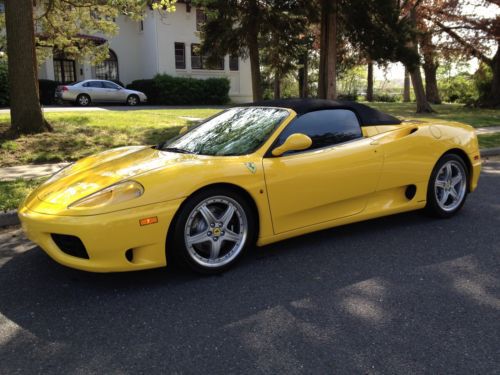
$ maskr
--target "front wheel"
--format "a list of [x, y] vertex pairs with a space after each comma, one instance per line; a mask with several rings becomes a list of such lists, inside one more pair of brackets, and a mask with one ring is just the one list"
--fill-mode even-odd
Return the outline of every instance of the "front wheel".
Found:
[[434, 216], [445, 218], [450, 217], [457, 213], [462, 207], [466, 199], [468, 191], [468, 173], [467, 168], [462, 158], [454, 154], [447, 154], [440, 159], [432, 172], [428, 187], [426, 211]]
[[131, 95], [129, 96], [128, 97], [126, 103], [129, 106], [136, 106], [138, 105], [140, 101], [138, 96], [136, 95]]
[[172, 251], [176, 259], [181, 261], [197, 272], [207, 274], [214, 274], [223, 272], [239, 260], [248, 247], [253, 244], [255, 233], [255, 226], [251, 207], [246, 200], [234, 191], [228, 190], [211, 189], [200, 193], [193, 197], [182, 207], [174, 225], [173, 240], [167, 248], [167, 252]]

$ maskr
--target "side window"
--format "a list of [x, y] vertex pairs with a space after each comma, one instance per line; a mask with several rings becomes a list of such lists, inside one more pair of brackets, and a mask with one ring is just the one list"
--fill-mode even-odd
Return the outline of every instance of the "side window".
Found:
[[102, 88], [102, 83], [99, 81], [90, 81], [89, 83], [88, 81], [88, 86], [86, 87], [97, 88]]
[[111, 89], [119, 89], [119, 86], [111, 82], [102, 82], [102, 85], [103, 83], [104, 88]]
[[312, 140], [312, 147], [307, 150], [312, 150], [334, 145], [363, 137], [358, 119], [353, 111], [341, 109], [335, 109], [333, 110], [323, 110], [307, 113], [297, 118], [289, 125], [282, 132], [275, 143], [274, 148], [284, 143], [288, 136], [295, 133], [301, 133], [309, 136]]

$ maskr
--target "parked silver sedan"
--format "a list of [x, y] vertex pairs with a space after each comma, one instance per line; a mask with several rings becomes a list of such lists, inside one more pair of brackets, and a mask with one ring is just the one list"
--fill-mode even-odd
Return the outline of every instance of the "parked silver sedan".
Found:
[[145, 94], [141, 92], [132, 90], [128, 90], [113, 82], [105, 80], [84, 80], [77, 83], [58, 86], [55, 93], [55, 100], [72, 102], [80, 106], [87, 106], [93, 103], [121, 103], [133, 106], [137, 105], [141, 103], [147, 102], [147, 98]]

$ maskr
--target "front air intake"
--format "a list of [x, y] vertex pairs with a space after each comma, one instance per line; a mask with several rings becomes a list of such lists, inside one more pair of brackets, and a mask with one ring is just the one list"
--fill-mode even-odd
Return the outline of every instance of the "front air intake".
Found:
[[59, 248], [63, 252], [68, 255], [79, 258], [84, 259], [89, 259], [89, 256], [83, 243], [78, 237], [69, 235], [55, 234], [50, 234], [54, 242]]

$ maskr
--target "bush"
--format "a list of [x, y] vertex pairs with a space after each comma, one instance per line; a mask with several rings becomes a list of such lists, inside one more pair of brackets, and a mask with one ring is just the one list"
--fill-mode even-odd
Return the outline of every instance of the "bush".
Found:
[[58, 83], [57, 82], [52, 80], [40, 79], [39, 82], [39, 92], [40, 100], [41, 104], [46, 105], [53, 104], [55, 101], [55, 97], [54, 97], [56, 89], [58, 85]]
[[[39, 90], [40, 102], [45, 105], [54, 103], [54, 99], [55, 91], [59, 83], [51, 80], [39, 79]], [[0, 107], [5, 107], [9, 106], [10, 102], [9, 88], [8, 81], [8, 73], [7, 64], [2, 62], [0, 65]]]
[[8, 75], [7, 64], [4, 62], [0, 62], [0, 107], [5, 107], [9, 105], [9, 96]]
[[441, 98], [444, 102], [453, 103], [460, 103], [465, 104], [473, 102], [477, 99], [477, 91], [474, 85], [471, 74], [465, 72], [461, 72], [455, 76], [439, 80], [438, 85]]
[[125, 86], [120, 80], [111, 79], [113, 80], [110, 80], [110, 81], [115, 83], [122, 87], [126, 87]]
[[126, 88], [143, 92], [148, 96], [148, 101], [153, 104], [172, 105], [189, 105], [212, 104], [226, 104], [229, 100], [230, 81], [225, 78], [210, 78], [206, 80], [171, 76], [163, 74], [150, 79], [133, 81]]
[[383, 94], [374, 94], [373, 99], [374, 101], [379, 102], [384, 102], [393, 103], [401, 101], [401, 95]]
[[358, 100], [358, 96], [357, 92], [353, 92], [349, 93], [343, 93], [338, 95], [338, 99], [340, 100], [351, 101], [356, 101]]
[[478, 98], [480, 102], [486, 102], [488, 99], [491, 92], [492, 85], [493, 79], [493, 73], [491, 68], [485, 64], [481, 64], [477, 72], [473, 75], [474, 85], [477, 91]]

